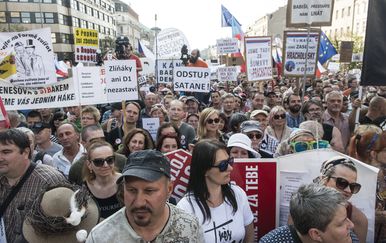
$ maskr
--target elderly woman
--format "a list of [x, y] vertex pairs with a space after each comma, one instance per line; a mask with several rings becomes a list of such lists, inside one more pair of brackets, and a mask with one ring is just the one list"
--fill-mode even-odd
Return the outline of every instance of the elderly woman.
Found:
[[82, 109], [81, 116], [81, 123], [82, 127], [86, 127], [84, 126], [99, 124], [99, 123], [101, 116], [99, 111], [96, 107], [92, 106], [86, 106], [86, 107]]
[[139, 128], [135, 128], [130, 131], [125, 137], [123, 142], [122, 145], [117, 152], [126, 156], [127, 158], [132, 152], [136, 151], [148, 149], [153, 149], [154, 147], [154, 143], [149, 133], [145, 130]]
[[246, 194], [241, 188], [230, 183], [230, 175], [232, 171], [233, 159], [229, 157], [225, 145], [218, 141], [214, 140], [203, 140], [197, 143], [193, 151], [190, 170], [190, 176], [186, 194], [176, 206], [196, 216], [202, 224], [205, 242], [208, 243], [216, 242], [218, 238], [217, 234], [213, 231], [213, 226], [219, 222], [228, 222], [221, 227], [228, 232], [233, 232], [227, 236], [226, 242], [254, 242], [253, 217]]
[[[340, 156], [336, 156], [324, 162], [321, 167], [321, 175], [313, 181], [315, 182], [329, 187], [334, 188], [341, 192], [348, 201], [352, 196], [360, 191], [361, 185], [357, 181], [357, 169], [353, 161], [347, 158]], [[368, 226], [368, 221], [366, 217], [360, 210], [350, 203], [349, 203], [347, 207], [347, 216], [354, 224], [353, 231], [358, 238], [361, 243], [366, 242], [366, 238]]]
[[159, 118], [159, 123], [162, 124], [166, 121], [168, 121], [168, 118], [167, 113], [165, 107], [161, 104], [157, 104], [153, 105], [150, 111], [150, 114], [152, 118]]
[[231, 136], [228, 141], [227, 146], [230, 156], [230, 157], [237, 158], [259, 158], [261, 157], [259, 153], [255, 151], [252, 147], [252, 143], [250, 138], [246, 135], [241, 133], [236, 133]]
[[386, 241], [386, 230], [385, 226], [386, 222], [386, 151], [386, 132], [381, 130], [380, 128], [374, 125], [361, 125], [354, 131], [355, 135], [351, 138], [349, 146], [349, 155], [368, 164], [379, 168], [377, 183], [377, 203], [376, 207], [375, 230], [375, 242], [382, 242]]
[[266, 130], [267, 133], [273, 137], [280, 143], [285, 140], [288, 139], [292, 131], [292, 129], [291, 128], [287, 126], [286, 114], [286, 110], [281, 106], [274, 106], [271, 110], [269, 114], [268, 121], [269, 119], [269, 125]]
[[122, 206], [116, 196], [118, 188], [116, 182], [121, 173], [117, 173], [114, 164], [115, 159], [112, 146], [108, 143], [103, 141], [97, 141], [90, 145], [87, 150], [87, 161], [83, 167], [83, 180], [88, 189], [97, 203], [101, 213], [101, 217], [105, 219], [119, 210]]

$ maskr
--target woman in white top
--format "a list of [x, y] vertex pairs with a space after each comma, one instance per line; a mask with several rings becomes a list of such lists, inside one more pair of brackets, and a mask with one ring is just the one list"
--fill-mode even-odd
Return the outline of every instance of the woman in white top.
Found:
[[223, 143], [215, 140], [210, 140], [204, 139], [195, 145], [192, 156], [189, 181], [186, 195], [181, 199], [177, 206], [197, 216], [203, 227], [205, 242], [209, 243], [238, 242], [254, 242], [253, 215], [248, 202], [246, 194], [240, 187], [230, 184], [230, 175], [232, 171], [233, 158], [229, 158], [226, 147]]

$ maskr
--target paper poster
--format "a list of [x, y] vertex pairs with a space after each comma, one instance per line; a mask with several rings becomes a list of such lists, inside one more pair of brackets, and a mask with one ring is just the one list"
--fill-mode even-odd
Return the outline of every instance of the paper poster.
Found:
[[142, 127], [143, 129], [148, 131], [152, 137], [154, 142], [155, 141], [157, 140], [156, 134], [157, 136], [158, 127], [159, 129], [160, 123], [159, 118], [142, 118]]
[[[79, 87], [79, 96], [81, 105], [88, 105], [103, 104], [107, 103], [106, 85], [101, 76], [102, 72], [101, 67], [96, 66], [94, 67], [79, 67], [73, 68], [73, 73], [74, 71], [73, 77]], [[103, 70], [104, 72], [104, 67]]]
[[74, 34], [75, 56], [75, 61], [77, 62], [88, 63], [96, 63], [96, 54], [98, 47], [99, 49], [98, 35], [98, 31], [96, 30], [80, 28], [75, 28]]
[[224, 39], [218, 39], [217, 42], [217, 53], [221, 55], [224, 54], [239, 53], [238, 40], [237, 38], [226, 38]]
[[319, 27], [322, 26], [331, 26], [333, 6], [334, 6], [334, 0], [289, 0], [287, 7], [287, 27], [306, 27], [310, 25]]
[[272, 52], [271, 48], [272, 42], [271, 37], [245, 37], [245, 50], [246, 62], [247, 76], [249, 81], [253, 81], [270, 80], [272, 79]]
[[239, 72], [240, 68], [240, 66], [230, 66], [226, 67], [218, 67], [217, 70], [217, 78], [219, 82], [237, 81], [237, 76]]
[[160, 83], [171, 84], [173, 81], [173, 71], [175, 67], [182, 67], [183, 65], [181, 60], [173, 60], [159, 59], [161, 60], [157, 60], [157, 77], [158, 83]]
[[210, 92], [210, 68], [190, 67], [174, 67], [174, 91], [178, 91], [199, 92], [203, 92], [205, 93]]
[[42, 29], [38, 29], [21, 32], [0, 32], [0, 79], [3, 79], [14, 85], [35, 87], [50, 84], [57, 82], [55, 65], [54, 64], [54, 56], [51, 38], [51, 32], [50, 28], [46, 28]]

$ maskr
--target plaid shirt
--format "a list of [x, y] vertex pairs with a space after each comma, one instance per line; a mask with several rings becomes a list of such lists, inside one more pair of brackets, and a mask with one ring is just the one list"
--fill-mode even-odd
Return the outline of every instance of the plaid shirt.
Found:
[[274, 154], [279, 143], [278, 142], [275, 138], [271, 136], [267, 133], [266, 132], [261, 142], [260, 147], [262, 149], [271, 152], [273, 154]]
[[[66, 180], [63, 175], [52, 167], [46, 165], [38, 164], [35, 168], [8, 206], [3, 216], [5, 227], [7, 242], [14, 242], [21, 239], [22, 233], [22, 225], [26, 214], [30, 211], [33, 204], [39, 197], [42, 191], [49, 187], [59, 184], [64, 184]], [[12, 187], [8, 183], [6, 176], [0, 176], [0, 204], [2, 204], [12, 189]]]

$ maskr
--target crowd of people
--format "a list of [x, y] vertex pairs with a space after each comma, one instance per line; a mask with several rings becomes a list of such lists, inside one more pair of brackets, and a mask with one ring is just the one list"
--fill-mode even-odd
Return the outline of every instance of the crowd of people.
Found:
[[[363, 87], [363, 97], [358, 97], [358, 80], [350, 74], [326, 74], [320, 79], [307, 79], [304, 90], [297, 88], [295, 79], [277, 79], [261, 84], [247, 81], [245, 73], [239, 73], [237, 82], [215, 82], [209, 94], [174, 92], [168, 85], [158, 84], [153, 92], [143, 93], [143, 99], [96, 106], [83, 106], [8, 112], [10, 127], [0, 131], [0, 222], [5, 233], [0, 235], [0, 242], [40, 242], [44, 239], [58, 239], [65, 236], [68, 241], [106, 242], [138, 241], [151, 242], [254, 242], [253, 217], [245, 192], [238, 186], [229, 184], [234, 158], [272, 158], [313, 149], [328, 148], [344, 153], [380, 169], [377, 187], [375, 241], [386, 240], [386, 181], [386, 87]], [[311, 185], [301, 187], [291, 198], [289, 226], [278, 228], [262, 238], [260, 242], [282, 242], [283, 237], [289, 237], [289, 242], [366, 242], [368, 223], [366, 215], [348, 201], [362, 187], [357, 182], [358, 173], [353, 162], [341, 156], [323, 162], [320, 175]], [[183, 148], [192, 154], [189, 183], [186, 195], [177, 203], [170, 197], [172, 188], [169, 163], [164, 154]], [[159, 118], [158, 134], [151, 134], [143, 128], [142, 118]], [[61, 211], [54, 206], [60, 192], [71, 199], [66, 209]], [[337, 223], [342, 230], [338, 232], [333, 230]], [[356, 122], [357, 111], [360, 118]], [[324, 213], [324, 217], [314, 218]], [[99, 210], [93, 209], [94, 203]]]

